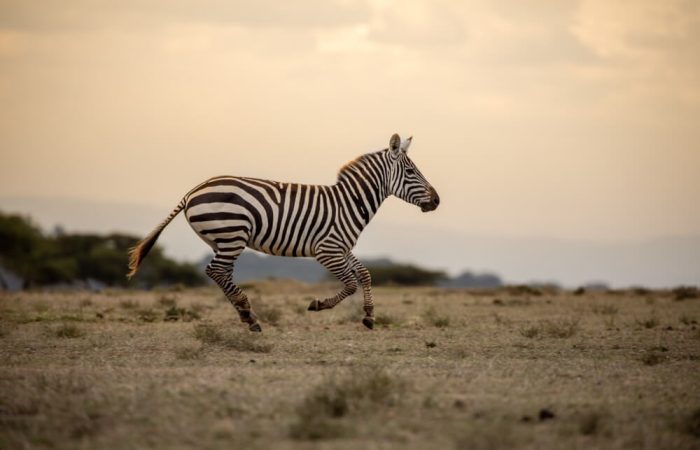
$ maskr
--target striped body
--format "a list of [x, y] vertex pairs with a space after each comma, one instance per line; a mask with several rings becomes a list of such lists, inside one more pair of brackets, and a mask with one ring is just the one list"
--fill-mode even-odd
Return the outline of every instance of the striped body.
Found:
[[[355, 216], [351, 205], [340, 208], [342, 198], [339, 186], [324, 186], [284, 183], [246, 178], [230, 177], [219, 177], [208, 181], [198, 187], [187, 196], [185, 213], [192, 228], [211, 246], [223, 255], [236, 252], [240, 247], [245, 246], [271, 255], [312, 257], [316, 255], [316, 248], [326, 237], [346, 244], [349, 250], [354, 244], [365, 224], [361, 219], [354, 222], [350, 216]], [[347, 226], [339, 225], [342, 220]]]
[[192, 228], [216, 253], [206, 270], [207, 275], [218, 284], [241, 315], [241, 319], [257, 332], [260, 328], [244, 293], [232, 282], [233, 264], [244, 248], [248, 247], [272, 255], [314, 257], [344, 284], [343, 290], [331, 298], [312, 302], [309, 309], [314, 311], [331, 308], [355, 291], [359, 282], [364, 290], [366, 318], [362, 321], [370, 328], [373, 322], [373, 305], [370, 287], [371, 281], [369, 273], [351, 253], [361, 233], [387, 197], [393, 195], [418, 206], [424, 211], [433, 211], [440, 202], [437, 194], [406, 154], [410, 139], [402, 143], [397, 135], [393, 135], [388, 149], [363, 155], [342, 168], [334, 185], [312, 185], [288, 183], [241, 177], [223, 176], [210, 179], [191, 190], [183, 199], [167, 219], [132, 250], [130, 264], [132, 276], [166, 225], [183, 209]]
[[[337, 184], [330, 186], [287, 183], [239, 177], [219, 177], [211, 179], [192, 190], [186, 197], [185, 213], [191, 226], [203, 240], [223, 255], [238, 253], [239, 249], [246, 246], [271, 255], [315, 257], [323, 243], [348, 251], [355, 245], [359, 236], [387, 195], [383, 190], [376, 188], [380, 179], [378, 171], [374, 182], [355, 176], [349, 166], [360, 165], [357, 161], [345, 168]], [[365, 156], [364, 164], [369, 165], [371, 158], [379, 164], [382, 152]]]

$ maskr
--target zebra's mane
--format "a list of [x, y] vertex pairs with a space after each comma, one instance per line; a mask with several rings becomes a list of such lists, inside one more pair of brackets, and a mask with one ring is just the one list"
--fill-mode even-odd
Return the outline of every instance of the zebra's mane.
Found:
[[379, 151], [365, 154], [358, 157], [345, 164], [338, 172], [337, 180], [340, 181], [351, 171], [357, 167], [364, 165], [365, 161], [369, 159], [369, 158], [387, 150], [388, 149], [384, 149]]

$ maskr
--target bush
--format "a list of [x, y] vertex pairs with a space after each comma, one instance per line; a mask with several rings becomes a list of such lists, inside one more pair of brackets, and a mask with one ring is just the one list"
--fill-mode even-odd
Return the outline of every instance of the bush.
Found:
[[695, 299], [700, 298], [700, 294], [697, 287], [687, 286], [680, 286], [672, 290], [672, 293], [676, 301], [680, 301], [688, 299]]
[[[56, 236], [45, 236], [28, 218], [0, 213], [0, 263], [21, 277], [29, 287], [91, 279], [97, 280], [108, 285], [126, 286], [128, 282], [125, 276], [128, 262], [128, 250], [138, 242], [138, 237], [115, 233], [106, 235], [90, 234], [60, 234]], [[151, 250], [147, 262], [136, 278], [136, 282], [149, 286], [162, 283], [169, 284], [182, 283], [189, 286], [203, 285], [205, 281], [204, 276], [191, 264], [178, 263], [165, 257], [158, 246]]]

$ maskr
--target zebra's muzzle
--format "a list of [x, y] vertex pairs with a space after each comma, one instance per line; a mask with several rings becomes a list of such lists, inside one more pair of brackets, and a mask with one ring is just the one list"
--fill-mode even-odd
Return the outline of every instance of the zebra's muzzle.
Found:
[[435, 190], [431, 188], [431, 199], [421, 203], [420, 202], [419, 206], [423, 212], [427, 212], [434, 211], [440, 205], [440, 200], [439, 196]]

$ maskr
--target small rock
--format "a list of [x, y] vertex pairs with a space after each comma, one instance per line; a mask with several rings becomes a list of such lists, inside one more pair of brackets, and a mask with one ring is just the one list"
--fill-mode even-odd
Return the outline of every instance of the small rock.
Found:
[[521, 417], [520, 421], [525, 423], [533, 421], [532, 420], [532, 418], [530, 416], [526, 415], [525, 415]]
[[466, 405], [464, 401], [460, 399], [456, 399], [453, 404], [454, 407], [458, 409], [464, 409]]
[[437, 344], [435, 342], [431, 341], [430, 342], [426, 342], [425, 344], [427, 348], [433, 348], [437, 346]]
[[249, 362], [252, 363], [256, 363], [256, 360], [254, 359], [250, 359]]
[[544, 408], [539, 411], [539, 421], [543, 421], [555, 418], [555, 416], [554, 412], [548, 409]]

